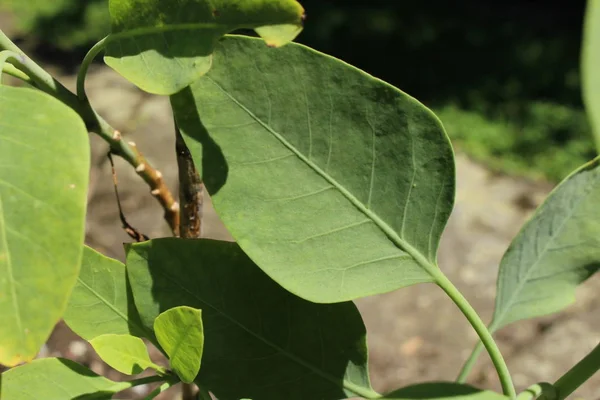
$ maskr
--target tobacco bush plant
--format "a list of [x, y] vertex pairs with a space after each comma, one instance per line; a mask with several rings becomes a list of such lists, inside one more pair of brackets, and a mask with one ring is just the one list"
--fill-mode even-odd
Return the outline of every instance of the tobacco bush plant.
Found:
[[[0, 71], [23, 80], [28, 87], [0, 87], [0, 363], [12, 367], [0, 377], [0, 395], [3, 400], [108, 398], [132, 386], [160, 382], [148, 399], [179, 382], [198, 384], [197, 398], [272, 400], [278, 399], [462, 399], [487, 400], [517, 397], [509, 371], [491, 334], [513, 322], [559, 311], [574, 301], [575, 287], [598, 270], [600, 259], [600, 216], [597, 205], [600, 194], [600, 159], [594, 159], [569, 175], [551, 194], [513, 240], [500, 264], [495, 314], [488, 327], [437, 265], [437, 246], [453, 206], [455, 190], [454, 152], [438, 118], [418, 101], [394, 87], [336, 59], [292, 42], [301, 30], [305, 11], [295, 0], [109, 0], [112, 32], [89, 51], [82, 64], [75, 95], [63, 87], [0, 32]], [[460, 309], [481, 339], [455, 382], [418, 383], [383, 395], [370, 386], [365, 327], [353, 300], [423, 282], [436, 283]], [[96, 133], [109, 142], [111, 154], [124, 158], [137, 172], [163, 207], [174, 237], [148, 239], [125, 223], [126, 229], [138, 242], [126, 244], [126, 264], [110, 259], [83, 245], [89, 165], [88, 131]], [[180, 206], [155, 169], [137, 148], [97, 114], [85, 95], [85, 76], [91, 61], [101, 53], [107, 65], [148, 93], [170, 96], [180, 160]], [[152, 369], [152, 376], [114, 383], [69, 360], [58, 358], [33, 359], [61, 317], [113, 368], [128, 376]], [[600, 3], [589, 0], [583, 56], [584, 98], [600, 144]], [[600, 346], [554, 383], [535, 383], [517, 398], [564, 399], [600, 368]], [[236, 243], [198, 238], [200, 192], [205, 187]], [[502, 384], [503, 394], [478, 389], [463, 383], [482, 349], [488, 351]], [[143, 338], [156, 345], [170, 361], [168, 370], [150, 361]], [[227, 35], [240, 28], [253, 29], [261, 38]]]

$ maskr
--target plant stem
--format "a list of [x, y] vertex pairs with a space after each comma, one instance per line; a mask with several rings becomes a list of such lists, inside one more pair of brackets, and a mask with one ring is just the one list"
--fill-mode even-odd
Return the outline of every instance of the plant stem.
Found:
[[121, 134], [96, 113], [87, 99], [80, 101], [77, 96], [67, 89], [26, 55], [0, 30], [0, 50], [7, 50], [17, 53], [18, 57], [14, 63], [15, 67], [30, 78], [37, 88], [56, 98], [77, 112], [85, 123], [88, 131], [94, 132], [108, 142], [112, 153], [121, 157], [127, 162], [134, 167], [139, 176], [147, 183], [153, 196], [159, 201], [165, 212], [164, 217], [174, 234], [179, 233], [179, 205], [166, 185], [160, 172], [153, 167], [145, 158], [134, 143], [122, 140]]
[[478, 358], [484, 348], [483, 344], [480, 340], [474, 348], [469, 357], [461, 369], [458, 376], [456, 381], [460, 383], [464, 383], [472, 369], [475, 365]]
[[144, 400], [151, 400], [153, 399], [161, 393], [168, 389], [176, 383], [174, 382], [165, 382], [146, 396]]
[[597, 372], [600, 368], [600, 342], [594, 349], [561, 377], [553, 385], [556, 391], [556, 397], [553, 399], [548, 398], [547, 400], [563, 400], [571, 394]]
[[81, 65], [77, 76], [76, 91], [78, 97], [80, 101], [86, 101], [87, 97], [85, 90], [85, 79], [87, 75], [87, 71], [95, 58], [101, 51], [103, 51], [106, 45], [106, 37], [105, 37], [94, 45], [88, 52], [84, 58]]
[[538, 383], [531, 386], [524, 391], [518, 394], [516, 400], [533, 400], [538, 399], [541, 395], [549, 396], [548, 400], [553, 399], [555, 395], [555, 389], [552, 385], [548, 383], [542, 382], [543, 383]]
[[498, 347], [491, 334], [477, 313], [463, 295], [441, 271], [435, 274], [436, 282], [454, 302], [466, 317], [478, 335], [489, 354], [494, 365], [501, 383], [504, 394], [512, 399], [516, 398], [516, 393], [509, 371], [502, 355]]
[[26, 74], [19, 70], [13, 65], [9, 63], [7, 63], [3, 65], [1, 73], [2, 72], [19, 79], [31, 85], [34, 85], [33, 81]]

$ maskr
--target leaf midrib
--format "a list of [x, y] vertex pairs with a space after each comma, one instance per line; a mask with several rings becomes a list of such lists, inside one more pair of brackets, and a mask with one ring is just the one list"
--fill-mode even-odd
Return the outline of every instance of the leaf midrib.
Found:
[[233, 102], [270, 133], [302, 161], [333, 186], [341, 193], [360, 211], [372, 220], [388, 237], [398, 248], [408, 253], [434, 280], [437, 284], [439, 282], [438, 278], [441, 272], [437, 267], [428, 261], [426, 257], [410, 244], [399, 236], [393, 229], [378, 216], [370, 210], [351, 193], [319, 167], [305, 156], [277, 132], [259, 118], [249, 109], [234, 97], [217, 82], [209, 76], [207, 74], [204, 78], [209, 80], [218, 88]]
[[[269, 340], [243, 325], [227, 313], [211, 303], [201, 298], [195, 293], [190, 291], [162, 269], [157, 270], [167, 279], [198, 301], [208, 306], [224, 318], [233, 324], [265, 344], [276, 350], [281, 354], [286, 356], [291, 360], [303, 366], [319, 375], [337, 386], [339, 380], [311, 364], [299, 358], [295, 355], [275, 344]], [[353, 383], [344, 378], [343, 381], [343, 386], [358, 395], [368, 398], [378, 394], [374, 392], [371, 387], [363, 387]], [[139, 255], [148, 262], [148, 259], [143, 254], [137, 253]]]
[[[515, 299], [529, 280], [531, 274], [537, 267], [542, 258], [544, 257], [550, 245], [561, 233], [565, 225], [572, 217], [578, 205], [586, 199], [594, 190], [589, 190], [585, 195], [579, 196], [573, 207], [569, 211], [569, 212], [565, 217], [556, 231], [556, 234], [549, 240], [547, 242], [534, 264], [527, 271], [525, 275], [505, 304], [508, 304], [500, 314], [499, 318], [494, 317], [489, 327], [490, 332], [493, 332], [499, 329], [503, 326], [502, 321], [508, 313], [508, 311], [514, 303]], [[558, 186], [554, 192], [558, 191], [561, 185]]]

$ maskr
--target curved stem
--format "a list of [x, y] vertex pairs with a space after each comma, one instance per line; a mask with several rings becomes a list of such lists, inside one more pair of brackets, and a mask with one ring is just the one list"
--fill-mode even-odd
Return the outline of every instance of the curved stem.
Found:
[[494, 365], [501, 383], [504, 394], [514, 399], [516, 395], [515, 389], [508, 369], [503, 357], [497, 345], [488, 329], [477, 313], [460, 292], [441, 271], [435, 275], [436, 282], [454, 302], [466, 317], [477, 333], [490, 356]]
[[99, 53], [105, 49], [106, 43], [106, 37], [105, 37], [94, 45], [87, 53], [83, 60], [79, 71], [77, 77], [76, 89], [77, 95], [80, 101], [85, 101], [87, 98], [85, 91], [85, 79], [87, 75], [87, 72], [94, 59]]
[[469, 357], [461, 369], [458, 376], [456, 380], [459, 383], [464, 383], [472, 369], [475, 365], [478, 358], [484, 348], [483, 344], [480, 340], [471, 353]]
[[169, 381], [164, 383], [150, 393], [148, 395], [144, 400], [151, 400], [178, 382], [169, 382]]
[[1, 73], [3, 72], [13, 77], [21, 80], [31, 85], [34, 85], [33, 81], [24, 73], [18, 69], [13, 65], [11, 63], [7, 62], [2, 66], [2, 70], [0, 72]]
[[9, 59], [12, 59], [18, 62], [20, 57], [21, 56], [17, 53], [11, 50], [2, 50], [4, 51], [0, 51], [0, 82], [1, 84], [2, 73], [3, 73], [5, 69], [5, 65]]
[[547, 400], [551, 400], [555, 398], [555, 388], [551, 384], [544, 382], [532, 385], [524, 391], [518, 394], [516, 400], [533, 400], [538, 399], [540, 396], [544, 395]]
[[555, 400], [563, 400], [571, 394], [597, 372], [600, 368], [600, 342], [593, 350], [560, 378], [553, 385], [556, 391], [556, 395]]

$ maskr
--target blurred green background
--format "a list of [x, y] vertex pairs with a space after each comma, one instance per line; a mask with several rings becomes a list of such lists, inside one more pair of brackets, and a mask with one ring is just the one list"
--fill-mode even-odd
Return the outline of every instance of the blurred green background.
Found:
[[[579, 85], [580, 42], [585, 1], [481, 0], [440, 1], [348, 1], [303, 0], [307, 14], [306, 26], [298, 41], [342, 59], [398, 87], [417, 98], [435, 111], [443, 122], [456, 148], [500, 172], [558, 181], [579, 165], [591, 159], [595, 154], [587, 121], [583, 111]], [[67, 68], [74, 68], [89, 46], [109, 32], [107, 0], [0, 0], [0, 6], [14, 14], [19, 35], [36, 49], [37, 55]]]

